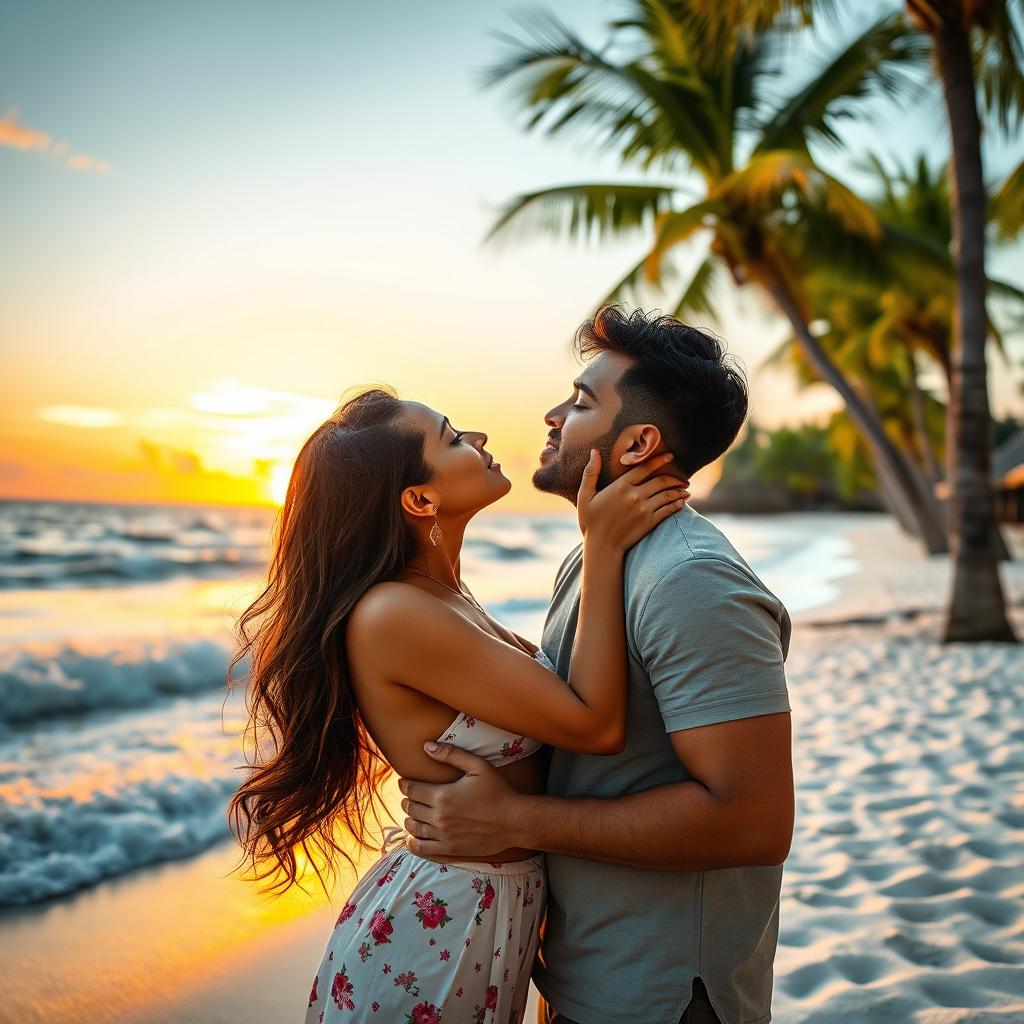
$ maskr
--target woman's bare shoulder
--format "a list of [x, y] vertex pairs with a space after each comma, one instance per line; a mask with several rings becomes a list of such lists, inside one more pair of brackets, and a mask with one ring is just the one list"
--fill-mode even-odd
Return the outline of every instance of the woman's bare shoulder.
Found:
[[375, 634], [382, 630], [392, 629], [415, 608], [422, 608], [425, 599], [432, 597], [413, 585], [397, 581], [388, 580], [372, 584], [356, 601], [348, 614], [348, 631], [353, 632]]
[[458, 628], [461, 623], [470, 628], [470, 623], [434, 595], [413, 584], [390, 580], [377, 583], [367, 589], [358, 599], [349, 613], [347, 625], [347, 639], [349, 643], [369, 643], [374, 645], [393, 643], [398, 636], [410, 638], [439, 629], [445, 631]]
[[345, 646], [350, 669], [365, 681], [374, 679], [383, 668], [382, 655], [387, 651], [389, 643], [393, 643], [400, 637], [407, 637], [409, 632], [401, 627], [413, 614], [417, 587], [396, 581], [382, 581], [371, 586], [358, 598], [350, 610], [345, 625]]
[[395, 580], [384, 580], [371, 585], [359, 597], [353, 606], [350, 614], [366, 618], [387, 614], [391, 609], [403, 607], [418, 594], [424, 593], [415, 585]]

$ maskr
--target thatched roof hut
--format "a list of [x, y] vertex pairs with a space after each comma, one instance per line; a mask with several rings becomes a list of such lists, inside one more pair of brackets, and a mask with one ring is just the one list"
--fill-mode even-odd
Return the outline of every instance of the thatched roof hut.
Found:
[[1024, 486], [1024, 428], [1012, 436], [993, 452], [992, 467], [994, 480], [1004, 486]]
[[1020, 523], [1024, 521], [1024, 430], [1020, 430], [993, 452], [992, 463], [993, 482], [996, 488], [999, 519], [1004, 522]]

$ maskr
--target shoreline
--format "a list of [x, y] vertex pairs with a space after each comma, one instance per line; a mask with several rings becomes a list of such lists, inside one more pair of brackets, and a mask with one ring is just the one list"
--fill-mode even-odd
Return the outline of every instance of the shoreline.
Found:
[[[918, 541], [901, 532], [887, 516], [851, 521], [842, 534], [858, 564], [854, 572], [835, 581], [837, 592], [831, 599], [793, 615], [794, 624], [816, 628], [847, 624], [870, 626], [894, 619], [944, 613], [952, 585], [952, 563], [949, 555], [925, 555]], [[1000, 564], [1000, 574], [1007, 606], [1013, 608], [1024, 605], [1024, 526], [1003, 527], [1002, 531], [1014, 560]]]

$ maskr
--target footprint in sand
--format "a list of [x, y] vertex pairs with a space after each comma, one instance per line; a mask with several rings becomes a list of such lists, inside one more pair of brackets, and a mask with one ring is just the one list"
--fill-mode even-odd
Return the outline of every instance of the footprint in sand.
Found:
[[955, 950], [936, 945], [896, 930], [890, 934], [883, 940], [883, 944], [907, 961], [917, 965], [938, 967], [945, 966], [953, 960], [955, 955]]
[[885, 881], [894, 874], [902, 870], [902, 866], [888, 862], [875, 862], [854, 865], [854, 869], [861, 878], [872, 883]]
[[958, 902], [962, 907], [975, 917], [987, 924], [999, 926], [1006, 926], [1017, 920], [1019, 913], [1019, 907], [1009, 900], [1001, 899], [980, 894], [975, 894], [963, 898]]
[[830, 957], [828, 964], [841, 976], [852, 983], [858, 985], [868, 985], [886, 974], [890, 966], [884, 958], [865, 954], [836, 954]]
[[971, 839], [964, 843], [964, 848], [977, 855], [992, 860], [1000, 860], [1007, 856], [1005, 847], [1001, 844], [995, 841], [980, 837]]
[[842, 835], [851, 834], [855, 834], [858, 830], [856, 823], [846, 817], [838, 820], [824, 823], [818, 831], [823, 834]]
[[793, 929], [781, 929], [778, 938], [778, 945], [798, 948], [805, 948], [814, 944], [815, 940], [814, 934], [809, 930], [795, 928]]
[[923, 977], [916, 980], [917, 987], [937, 1006], [955, 1008], [974, 1008], [987, 1006], [993, 1002], [993, 995], [962, 977], [955, 977], [938, 975]]
[[912, 850], [917, 855], [931, 867], [940, 871], [948, 871], [962, 858], [962, 851], [956, 848], [939, 844], [927, 844]]
[[967, 884], [983, 893], [999, 893], [1022, 881], [1022, 871], [1016, 866], [1011, 866], [992, 864], [962, 878], [962, 884]]
[[788, 995], [796, 999], [803, 999], [829, 980], [830, 971], [826, 964], [817, 963], [805, 965], [790, 972], [778, 980], [778, 986]]
[[964, 947], [980, 959], [990, 963], [999, 964], [1016, 964], [1024, 962], [1024, 948], [1019, 952], [1005, 947], [968, 939], [963, 942]]
[[879, 892], [885, 895], [898, 898], [930, 897], [952, 892], [962, 887], [964, 883], [959, 880], [949, 878], [941, 874], [926, 870], [886, 886], [880, 887]]
[[910, 923], [929, 923], [946, 917], [950, 912], [948, 901], [937, 902], [909, 901], [904, 902], [896, 901], [891, 904], [890, 910], [897, 916]]
[[901, 809], [920, 804], [926, 801], [930, 803], [930, 797], [907, 795], [875, 800], [865, 803], [865, 808], [870, 811], [884, 812]]

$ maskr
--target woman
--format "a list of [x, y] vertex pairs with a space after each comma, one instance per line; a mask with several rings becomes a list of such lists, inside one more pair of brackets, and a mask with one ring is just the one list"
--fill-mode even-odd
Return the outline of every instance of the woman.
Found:
[[[672, 456], [635, 468], [597, 494], [600, 460], [594, 452], [580, 488], [577, 513], [584, 538], [584, 579], [576, 644], [567, 686], [538, 648], [492, 619], [460, 582], [459, 564], [464, 529], [475, 514], [504, 496], [512, 486], [487, 451], [485, 433], [453, 430], [445, 416], [376, 388], [349, 400], [306, 441], [295, 464], [282, 511], [266, 590], [240, 618], [241, 647], [231, 664], [250, 653], [251, 723], [260, 742], [251, 773], [230, 802], [229, 817], [254, 868], [272, 862], [256, 879], [283, 873], [273, 890], [298, 882], [297, 846], [318, 874], [345, 853], [332, 834], [339, 823], [366, 847], [367, 815], [379, 811], [378, 786], [392, 768], [407, 777], [449, 782], [457, 773], [425, 756], [423, 742], [443, 738], [489, 758], [517, 788], [535, 793], [543, 786], [542, 767], [533, 755], [544, 742], [595, 754], [619, 751], [624, 743], [626, 658], [622, 600], [622, 560], [628, 547], [684, 504], [689, 495], [674, 477], [653, 474]], [[546, 889], [542, 856], [525, 849], [485, 850], [469, 861], [414, 856], [400, 843], [401, 829], [391, 829], [380, 859], [354, 888], [337, 920], [312, 985], [305, 1021], [374, 1021], [417, 1024], [522, 1020]]]

